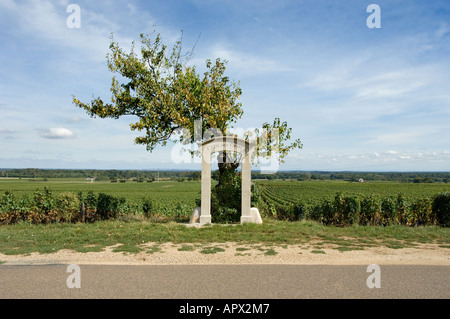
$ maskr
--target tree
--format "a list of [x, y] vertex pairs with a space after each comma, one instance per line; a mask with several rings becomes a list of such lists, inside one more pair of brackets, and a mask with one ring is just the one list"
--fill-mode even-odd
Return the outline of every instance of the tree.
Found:
[[[137, 122], [129, 124], [131, 129], [146, 133], [135, 139], [136, 144], [144, 144], [150, 153], [157, 145], [165, 146], [168, 140], [175, 137], [177, 142], [192, 143], [200, 141], [207, 130], [215, 135], [229, 134], [230, 125], [240, 119], [243, 114], [242, 104], [237, 101], [242, 93], [239, 82], [232, 81], [225, 75], [226, 63], [218, 58], [214, 62], [206, 60], [206, 69], [202, 78], [196, 71], [195, 66], [187, 66], [186, 62], [192, 54], [192, 50], [182, 56], [182, 37], [169, 51], [158, 33], [152, 41], [151, 35], [140, 34], [141, 47], [138, 55], [135, 51], [134, 41], [130, 53], [125, 53], [111, 35], [110, 52], [107, 56], [107, 64], [110, 71], [119, 74], [125, 83], [120, 83], [116, 76], [112, 77], [111, 91], [112, 95], [111, 103], [106, 103], [100, 98], [95, 98], [89, 103], [83, 103], [73, 96], [73, 103], [87, 112], [91, 117], [110, 118], [117, 119], [122, 116], [131, 115], [137, 118]], [[294, 148], [301, 148], [300, 139], [286, 145], [289, 140], [291, 131], [286, 122], [275, 119], [272, 125], [264, 122], [262, 131], [255, 132], [257, 140], [264, 141], [265, 148], [257, 148], [257, 155], [269, 156], [278, 151], [281, 163], [286, 154]], [[226, 183], [234, 183], [239, 160], [223, 152], [219, 156], [219, 188]], [[180, 129], [188, 130], [188, 134], [177, 135]], [[256, 138], [248, 135], [245, 138]]]
[[[82, 103], [76, 97], [72, 97], [75, 105], [86, 110], [91, 117], [110, 118], [116, 119], [125, 115], [132, 115], [137, 117], [138, 121], [129, 125], [132, 130], [145, 131], [145, 135], [136, 138], [135, 143], [146, 145], [147, 150], [151, 151], [159, 144], [165, 146], [170, 138], [174, 136], [178, 129], [189, 129], [192, 143], [196, 137], [194, 130], [194, 120], [201, 119], [202, 132], [208, 129], [218, 129], [225, 134], [229, 125], [241, 117], [243, 113], [242, 106], [237, 101], [242, 92], [238, 83], [232, 82], [224, 75], [226, 63], [218, 59], [213, 63], [207, 59], [206, 66], [207, 70], [201, 80], [194, 67], [185, 66], [186, 59], [181, 55], [181, 40], [176, 43], [170, 53], [167, 52], [167, 46], [162, 43], [159, 33], [152, 42], [150, 36], [140, 35], [142, 45], [139, 56], [135, 53], [134, 42], [130, 53], [125, 53], [111, 36], [110, 52], [107, 56], [107, 64], [110, 71], [118, 74], [128, 82], [119, 84], [117, 77], [113, 77], [111, 86], [112, 98], [112, 103], [104, 103], [102, 99], [98, 98], [93, 99], [90, 104]], [[180, 136], [180, 143], [187, 136]]]

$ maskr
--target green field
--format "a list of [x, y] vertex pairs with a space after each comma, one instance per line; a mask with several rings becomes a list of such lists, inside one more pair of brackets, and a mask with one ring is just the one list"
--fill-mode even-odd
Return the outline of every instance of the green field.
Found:
[[412, 183], [390, 182], [377, 181], [367, 182], [327, 181], [271, 181], [267, 182], [258, 182], [259, 189], [265, 200], [272, 201], [279, 204], [290, 204], [301, 201], [307, 204], [313, 205], [326, 198], [334, 197], [336, 193], [341, 192], [353, 195], [369, 195], [373, 194], [381, 196], [396, 196], [401, 193], [410, 201], [426, 197], [430, 197], [443, 192], [450, 192], [450, 184], [444, 183]]
[[146, 182], [141, 183], [130, 181], [123, 183], [112, 183], [108, 181], [98, 181], [92, 183], [83, 179], [49, 179], [48, 181], [24, 179], [0, 179], [0, 195], [9, 189], [16, 197], [27, 196], [32, 197], [36, 190], [42, 190], [45, 186], [52, 190], [52, 194], [57, 195], [66, 192], [70, 192], [76, 194], [80, 191], [85, 194], [90, 191], [96, 194], [101, 193], [125, 198], [130, 207], [138, 209], [142, 202], [142, 198], [150, 198], [153, 202], [154, 208], [159, 212], [164, 213], [164, 211], [172, 209], [177, 206], [181, 206], [184, 210], [192, 212], [192, 210], [195, 206], [195, 199], [200, 197], [201, 184], [197, 181], [182, 182], [172, 181], [165, 181], [148, 183]]
[[[179, 182], [175, 181], [147, 182], [140, 183], [132, 181], [124, 183], [112, 183], [108, 181], [96, 181], [92, 183], [83, 179], [67, 179], [61, 178], [44, 181], [40, 179], [35, 180], [29, 179], [0, 179], [0, 195], [8, 190], [18, 197], [26, 195], [31, 197], [36, 190], [42, 190], [45, 186], [51, 189], [53, 194], [57, 195], [66, 192], [71, 192], [76, 194], [80, 191], [84, 193], [91, 191], [95, 193], [104, 193], [118, 197], [124, 197], [131, 205], [140, 203], [143, 197], [152, 198], [157, 209], [170, 208], [180, 204], [194, 209], [196, 199], [200, 198], [201, 181], [189, 181]], [[342, 192], [357, 195], [365, 195], [376, 194], [382, 196], [396, 196], [400, 193], [404, 194], [407, 199], [412, 200], [424, 197], [430, 197], [443, 192], [450, 192], [450, 184], [444, 183], [408, 183], [375, 181], [362, 183], [342, 181], [276, 181], [255, 181], [264, 199], [273, 201], [280, 204], [291, 204], [300, 200], [311, 205], [316, 204], [323, 199], [332, 197], [338, 192]]]

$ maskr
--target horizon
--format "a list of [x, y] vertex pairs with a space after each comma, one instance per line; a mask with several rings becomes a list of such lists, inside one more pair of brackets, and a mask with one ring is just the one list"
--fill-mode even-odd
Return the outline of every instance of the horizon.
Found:
[[[443, 0], [432, 1], [414, 0], [406, 2], [379, 0], [365, 3], [357, 0], [339, 2], [328, 0], [239, 1], [221, 0], [212, 2], [204, 0], [169, 1], [120, 0], [76, 1], [79, 11], [79, 24], [74, 23], [70, 0], [53, 1], [49, 0], [23, 1], [2, 0], [0, 4], [0, 41], [2, 45], [0, 58], [0, 166], [16, 168], [25, 167], [69, 169], [88, 166], [92, 169], [153, 170], [200, 170], [200, 163], [179, 163], [172, 157], [175, 149], [170, 141], [166, 147], [158, 146], [151, 154], [143, 146], [133, 144], [139, 133], [129, 130], [133, 117], [110, 119], [91, 118], [72, 103], [72, 94], [85, 103], [95, 96], [109, 102], [112, 75], [106, 65], [111, 33], [124, 51], [129, 52], [132, 42], [136, 40], [136, 50], [140, 47], [139, 33], [161, 33], [163, 41], [170, 47], [183, 36], [183, 52], [195, 47], [189, 66], [196, 66], [199, 75], [204, 71], [206, 60], [219, 58], [228, 62], [225, 74], [230, 80], [239, 81], [243, 92], [241, 99], [244, 115], [235, 125], [235, 130], [258, 128], [278, 117], [292, 128], [292, 140], [300, 137], [304, 148], [292, 151], [278, 170], [326, 171], [441, 172], [450, 169], [450, 93], [447, 86], [450, 81], [450, 2]], [[372, 19], [382, 23], [378, 26], [371, 25], [372, 12], [367, 10], [370, 3], [379, 5], [380, 12]]]
[[[280, 170], [275, 173], [261, 173], [257, 171], [252, 171], [252, 173], [259, 173], [262, 175], [273, 175], [279, 173], [286, 173], [284, 172], [293, 173], [295, 172], [300, 173], [382, 173], [383, 174], [396, 173], [450, 173], [450, 169], [449, 171], [363, 171], [341, 170], [337, 171], [329, 170], [306, 170], [290, 169], [288, 170]], [[0, 170], [26, 170], [30, 169], [37, 170], [66, 170], [73, 171], [77, 170], [108, 171], [144, 171], [157, 172], [155, 171], [164, 172], [170, 171], [189, 172], [191, 171], [196, 172], [201, 172], [201, 169], [163, 169], [165, 170], [157, 169], [103, 169], [81, 168], [37, 168], [30, 167], [26, 168], [0, 168]], [[214, 169], [211, 170], [214, 171]]]

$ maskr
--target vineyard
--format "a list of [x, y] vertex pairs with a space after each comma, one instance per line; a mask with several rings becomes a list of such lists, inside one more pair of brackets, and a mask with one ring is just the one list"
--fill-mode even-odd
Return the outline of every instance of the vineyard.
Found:
[[358, 223], [362, 225], [378, 225], [401, 224], [410, 226], [425, 225], [446, 224], [450, 214], [450, 185], [442, 183], [421, 184], [388, 182], [372, 182], [368, 183], [333, 181], [308, 182], [290, 181], [257, 182], [260, 195], [259, 208], [265, 216], [271, 216], [279, 219], [294, 220], [305, 218], [316, 220], [324, 224], [345, 225]]
[[409, 200], [415, 200], [424, 197], [430, 197], [439, 193], [446, 192], [450, 192], [450, 184], [438, 183], [421, 184], [389, 182], [365, 182], [361, 183], [357, 182], [333, 181], [310, 181], [306, 182], [292, 181], [271, 181], [269, 182], [258, 182], [258, 187], [263, 197], [266, 202], [273, 202], [281, 205], [297, 203], [300, 200], [306, 204], [313, 205], [328, 197], [333, 197], [338, 192], [342, 192], [355, 195], [367, 195], [376, 194], [382, 196], [395, 196], [401, 193]]
[[128, 181], [124, 183], [114, 183], [103, 181], [91, 183], [85, 179], [51, 179], [47, 181], [23, 179], [0, 180], [0, 215], [3, 207], [3, 211], [18, 209], [23, 211], [32, 209], [36, 210], [36, 197], [43, 193], [46, 188], [50, 192], [47, 196], [54, 205], [63, 197], [70, 198], [77, 201], [88, 196], [92, 197], [101, 194], [107, 195], [118, 200], [120, 204], [118, 208], [121, 214], [130, 214], [143, 215], [143, 204], [151, 203], [151, 211], [153, 215], [171, 218], [188, 219], [195, 205], [195, 201], [200, 198], [201, 183], [197, 181], [182, 182], [172, 181], [151, 182], [153, 183]]
[[[294, 221], [302, 219], [315, 220], [323, 224], [342, 225], [358, 224], [363, 225], [381, 225], [398, 224], [411, 226], [424, 225], [448, 225], [450, 213], [450, 185], [446, 183], [407, 183], [374, 181], [361, 183], [344, 181], [254, 181], [255, 186], [252, 201], [256, 203], [263, 217]], [[182, 181], [140, 182], [129, 180], [123, 183], [114, 183], [106, 181], [91, 182], [85, 179], [70, 179], [57, 178], [48, 180], [30, 179], [0, 179], [0, 222], [4, 224], [23, 219], [38, 223], [42, 221], [80, 221], [80, 217], [98, 218], [102, 219], [118, 215], [143, 215], [160, 217], [164, 220], [188, 220], [193, 208], [199, 205], [201, 185], [200, 181]], [[73, 211], [69, 218], [67, 211]]]

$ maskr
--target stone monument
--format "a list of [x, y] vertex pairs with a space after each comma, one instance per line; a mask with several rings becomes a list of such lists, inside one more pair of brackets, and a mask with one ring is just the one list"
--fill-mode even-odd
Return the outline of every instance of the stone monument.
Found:
[[198, 144], [202, 157], [201, 186], [201, 207], [195, 208], [191, 218], [190, 223], [206, 224], [211, 223], [211, 162], [212, 154], [216, 152], [223, 152], [223, 151], [239, 153], [241, 156], [241, 178], [242, 182], [241, 205], [241, 224], [246, 222], [262, 224], [262, 220], [257, 208], [251, 208], [251, 166], [252, 154], [255, 150], [255, 144], [234, 136], [219, 136], [210, 139]]

